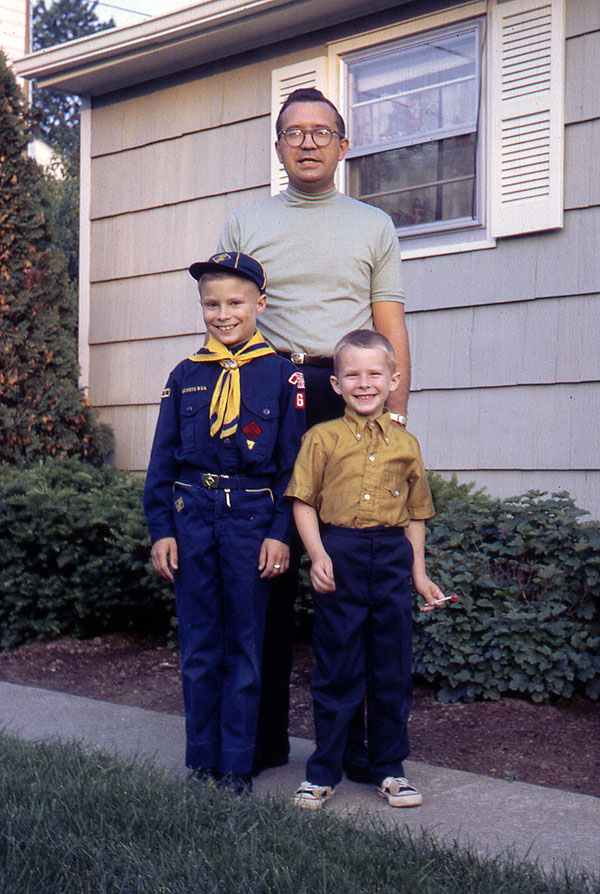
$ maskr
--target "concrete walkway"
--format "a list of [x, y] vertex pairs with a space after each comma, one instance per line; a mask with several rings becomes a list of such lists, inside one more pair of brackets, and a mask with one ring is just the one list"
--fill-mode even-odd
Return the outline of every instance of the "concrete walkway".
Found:
[[[539, 863], [545, 869], [567, 865], [600, 877], [600, 798], [517, 782], [510, 782], [408, 760], [405, 772], [424, 795], [423, 806], [411, 809], [392, 809], [376, 792], [376, 788], [343, 781], [337, 788], [335, 796], [325, 809], [343, 814], [373, 816], [388, 826], [396, 824], [416, 832], [426, 828], [442, 841], [468, 843], [479, 851], [493, 856], [509, 852]], [[64, 741], [77, 740], [92, 748], [97, 748], [129, 757], [149, 758], [159, 766], [180, 776], [187, 775], [183, 765], [184, 731], [183, 718], [15, 684], [0, 683], [0, 725], [4, 731], [32, 741], [56, 737]], [[257, 794], [272, 793], [288, 797], [304, 778], [304, 764], [313, 747], [308, 740], [293, 739], [291, 759], [287, 767], [262, 773], [255, 781], [254, 790]]]

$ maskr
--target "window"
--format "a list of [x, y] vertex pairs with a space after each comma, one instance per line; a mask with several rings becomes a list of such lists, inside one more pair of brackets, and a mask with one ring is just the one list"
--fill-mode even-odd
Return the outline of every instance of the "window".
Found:
[[459, 29], [435, 31], [417, 39], [399, 41], [344, 56], [347, 82], [347, 112], [350, 143], [346, 166], [346, 191], [354, 197], [383, 209], [391, 216], [401, 235], [473, 226], [481, 223], [481, 203], [478, 192], [478, 123], [481, 86], [479, 24], [473, 23]]
[[[496, 238], [557, 228], [563, 226], [565, 0], [464, 0], [412, 18], [402, 18], [399, 5], [399, 21], [383, 28], [335, 40], [327, 45], [327, 55], [296, 62], [272, 71], [272, 119], [293, 86], [317, 86], [340, 108], [348, 124], [351, 148], [337, 173], [340, 190], [384, 209], [395, 221], [405, 258], [494, 247]], [[286, 178], [273, 149], [271, 187], [273, 194], [285, 188]]]

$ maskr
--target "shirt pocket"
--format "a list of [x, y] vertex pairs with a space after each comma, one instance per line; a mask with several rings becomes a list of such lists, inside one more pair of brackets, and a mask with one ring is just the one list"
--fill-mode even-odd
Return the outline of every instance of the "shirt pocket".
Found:
[[383, 497], [388, 511], [394, 514], [394, 520], [392, 523], [398, 524], [399, 519], [403, 519], [406, 514], [406, 507], [408, 496], [408, 482], [400, 477], [398, 474], [388, 473], [382, 477]]
[[279, 424], [279, 417], [280, 413], [278, 401], [271, 398], [249, 396], [242, 399], [240, 428], [243, 452], [251, 456], [270, 457], [274, 454]]
[[182, 394], [180, 409], [180, 423], [181, 445], [184, 452], [194, 451], [201, 446], [209, 421], [208, 407], [211, 397], [210, 392], [205, 391]]

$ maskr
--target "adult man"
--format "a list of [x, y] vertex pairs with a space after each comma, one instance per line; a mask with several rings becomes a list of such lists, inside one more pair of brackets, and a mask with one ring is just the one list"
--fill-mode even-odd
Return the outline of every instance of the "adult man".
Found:
[[[222, 251], [242, 251], [259, 259], [267, 271], [269, 282], [269, 302], [261, 323], [261, 330], [278, 351], [298, 363], [306, 379], [307, 426], [343, 414], [344, 403], [330, 388], [333, 346], [348, 330], [373, 328], [392, 342], [400, 376], [398, 389], [390, 395], [389, 406], [399, 424], [405, 424], [410, 378], [410, 356], [404, 313], [398, 240], [390, 217], [380, 210], [338, 193], [334, 184], [336, 168], [349, 149], [344, 122], [334, 105], [319, 91], [311, 88], [294, 91], [283, 105], [276, 123], [276, 150], [288, 176], [289, 188], [278, 195], [235, 211], [225, 224], [218, 246]], [[257, 745], [257, 769], [288, 762], [287, 717], [293, 608], [297, 579], [293, 572], [271, 601], [263, 663], [263, 693]], [[357, 766], [362, 760], [348, 756], [347, 763]]]

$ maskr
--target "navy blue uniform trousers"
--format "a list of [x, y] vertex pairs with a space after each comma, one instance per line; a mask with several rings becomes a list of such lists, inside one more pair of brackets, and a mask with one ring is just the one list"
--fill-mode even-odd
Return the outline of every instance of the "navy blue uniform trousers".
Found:
[[325, 525], [322, 534], [324, 547], [332, 559], [336, 590], [327, 594], [314, 593], [315, 611], [313, 637], [317, 666], [311, 685], [316, 731], [316, 748], [307, 765], [306, 778], [313, 784], [335, 786], [342, 777], [342, 764], [350, 722], [367, 695], [367, 732], [370, 772], [373, 782], [378, 784], [387, 776], [404, 776], [402, 763], [409, 753], [407, 726], [412, 698], [412, 609], [411, 572], [413, 560], [412, 546], [400, 528], [352, 529]]
[[252, 770], [260, 692], [261, 657], [265, 616], [270, 592], [270, 585], [261, 579], [257, 570], [261, 545], [268, 532], [273, 512], [273, 501], [269, 490], [226, 492], [175, 482], [173, 497], [179, 559], [179, 569], [174, 577], [182, 664], [182, 679], [186, 721], [186, 765], [192, 769], [214, 768], [223, 774], [242, 775]]

